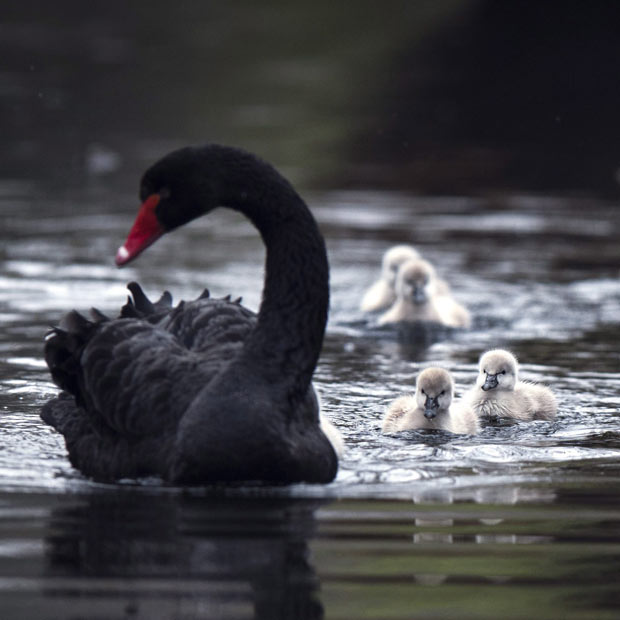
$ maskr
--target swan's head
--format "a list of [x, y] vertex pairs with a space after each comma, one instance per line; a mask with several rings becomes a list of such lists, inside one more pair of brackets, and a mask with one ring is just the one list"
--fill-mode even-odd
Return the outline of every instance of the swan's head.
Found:
[[122, 266], [136, 257], [165, 233], [187, 223], [219, 206], [216, 184], [224, 165], [217, 155], [219, 147], [215, 145], [200, 148], [188, 147], [170, 153], [151, 166], [143, 175], [140, 186], [141, 207], [124, 245], [119, 248], [116, 257], [117, 266]]
[[479, 366], [479, 374], [477, 380], [477, 386], [481, 389], [486, 392], [493, 390], [503, 390], [510, 391], [514, 390], [517, 381], [518, 371], [518, 362], [514, 355], [508, 351], [500, 349], [495, 349], [484, 353], [480, 359]]
[[452, 402], [454, 390], [454, 386], [452, 378], [448, 371], [444, 369], [435, 367], [430, 367], [421, 372], [416, 381], [416, 391], [415, 395], [417, 407], [424, 411], [424, 415], [427, 419], [432, 420], [438, 415], [448, 410]]
[[435, 293], [436, 281], [435, 271], [431, 264], [424, 260], [419, 258], [405, 261], [401, 266], [398, 273], [396, 284], [396, 293], [398, 298], [417, 305], [426, 304]]
[[394, 288], [399, 268], [401, 264], [407, 260], [419, 258], [419, 254], [412, 246], [406, 245], [398, 245], [392, 247], [384, 253], [382, 261], [382, 271], [381, 278], [392, 288]]

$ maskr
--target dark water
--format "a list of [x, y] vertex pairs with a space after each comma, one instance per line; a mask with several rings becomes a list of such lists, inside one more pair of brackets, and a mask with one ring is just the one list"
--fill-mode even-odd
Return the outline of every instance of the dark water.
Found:
[[[487, 3], [447, 2], [379, 10], [363, 3], [355, 24], [336, 9], [241, 5], [234, 14], [221, 5], [182, 3], [171, 16], [159, 2], [145, 10], [130, 2], [116, 15], [104, 4], [65, 3], [73, 11], [62, 13], [51, 3], [7, 7], [0, 44], [6, 62], [1, 84], [2, 128], [6, 133], [0, 177], [0, 603], [3, 618], [616, 618], [620, 607], [617, 577], [620, 566], [620, 279], [618, 199], [599, 178], [613, 178], [615, 155], [607, 141], [596, 154], [596, 174], [550, 174], [557, 186], [541, 191], [526, 168], [520, 176], [491, 166], [487, 188], [464, 162], [471, 158], [470, 143], [485, 144], [483, 162], [499, 161], [497, 152], [518, 153], [510, 169], [532, 148], [526, 130], [518, 145], [499, 131], [487, 142], [479, 136], [436, 133], [427, 193], [417, 156], [407, 157], [389, 141], [407, 100], [423, 115], [422, 101], [406, 94], [413, 84], [432, 103], [434, 90], [418, 71], [413, 82], [395, 68], [427, 56], [444, 33], [489, 27]], [[115, 270], [112, 258], [132, 222], [137, 204], [135, 190], [142, 168], [171, 148], [208, 138], [242, 145], [272, 160], [298, 186], [320, 222], [330, 253], [332, 300], [328, 331], [316, 378], [326, 414], [342, 432], [347, 447], [336, 482], [325, 486], [298, 485], [285, 489], [168, 489], [151, 480], [98, 486], [70, 468], [61, 439], [38, 419], [39, 406], [55, 393], [42, 360], [41, 344], [46, 329], [70, 308], [115, 311], [124, 303], [126, 282], [137, 278], [151, 295], [170, 288], [176, 299], [194, 297], [207, 285], [215, 295], [240, 294], [252, 309], [260, 302], [263, 248], [251, 225], [230, 212], [219, 211], [164, 239], [127, 270]], [[557, 421], [487, 427], [476, 437], [412, 433], [386, 437], [379, 432], [382, 413], [393, 396], [412, 389], [416, 373], [431, 362], [451, 370], [460, 394], [474, 382], [479, 353], [494, 346], [512, 349], [522, 362], [522, 377], [551, 385], [559, 400]], [[474, 328], [423, 344], [376, 326], [357, 310], [363, 291], [377, 277], [381, 252], [400, 241], [412, 243], [433, 262], [474, 316]], [[563, 153], [572, 134], [578, 161], [583, 143], [574, 132], [555, 145]], [[601, 135], [593, 122], [587, 126], [590, 153]], [[475, 191], [456, 192], [459, 173]], [[461, 42], [459, 57], [466, 66], [468, 47]], [[453, 179], [439, 193], [434, 180]], [[400, 133], [412, 132], [412, 125], [402, 120]], [[251, 52], [230, 44], [244, 39]], [[447, 51], [432, 56], [443, 66]], [[453, 164], [440, 167], [439, 152]]]

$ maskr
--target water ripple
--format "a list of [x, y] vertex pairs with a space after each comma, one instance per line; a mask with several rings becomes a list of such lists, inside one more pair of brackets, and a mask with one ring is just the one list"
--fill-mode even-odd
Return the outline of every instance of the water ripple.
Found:
[[[292, 493], [336, 495], [346, 497], [401, 497], [488, 485], [502, 485], [508, 480], [562, 480], [578, 471], [589, 477], [620, 457], [620, 374], [617, 369], [617, 318], [620, 314], [620, 282], [609, 274], [570, 272], [555, 266], [567, 247], [559, 232], [580, 234], [593, 249], [615, 231], [609, 208], [593, 209], [587, 227], [566, 216], [567, 203], [516, 196], [503, 213], [494, 212], [485, 201], [346, 192], [312, 196], [315, 210], [326, 233], [331, 262], [332, 302], [327, 336], [316, 377], [325, 413], [343, 433], [347, 448], [335, 483], [318, 491], [302, 484]], [[55, 392], [41, 358], [42, 335], [67, 309], [97, 307], [114, 314], [125, 301], [127, 280], [139, 278], [153, 295], [167, 287], [177, 299], [195, 296], [207, 285], [217, 294], [241, 294], [253, 309], [259, 306], [261, 288], [260, 241], [247, 223], [234, 215], [213, 216], [155, 247], [148, 258], [121, 272], [111, 267], [111, 258], [129, 223], [125, 216], [100, 217], [95, 210], [76, 217], [59, 204], [60, 216], [40, 220], [34, 210], [13, 210], [7, 224], [10, 235], [0, 270], [0, 421], [3, 431], [0, 467], [5, 487], [69, 488], [73, 485], [91, 485], [69, 467], [62, 439], [38, 419], [39, 406]], [[522, 361], [522, 377], [551, 385], [558, 397], [560, 412], [556, 422], [489, 426], [474, 438], [422, 432], [383, 436], [380, 429], [384, 408], [396, 395], [413, 391], [416, 374], [428, 364], [440, 364], [452, 370], [459, 395], [474, 382], [479, 352], [494, 346], [512, 348]], [[421, 341], [403, 338], [403, 333], [374, 327], [373, 318], [361, 314], [357, 306], [366, 287], [377, 277], [381, 253], [391, 242], [412, 242], [429, 258], [476, 317], [470, 331], [452, 331]], [[209, 236], [209, 257], [202, 257], [204, 236]], [[175, 265], [169, 266], [170, 247], [175, 250]]]

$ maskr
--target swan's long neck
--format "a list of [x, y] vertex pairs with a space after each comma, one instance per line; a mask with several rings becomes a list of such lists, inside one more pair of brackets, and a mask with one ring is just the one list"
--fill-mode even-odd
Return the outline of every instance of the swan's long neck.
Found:
[[307, 391], [320, 353], [327, 319], [329, 300], [329, 271], [325, 244], [314, 219], [306, 205], [289, 183], [267, 164], [257, 163], [256, 177], [252, 166], [228, 181], [224, 204], [245, 214], [258, 229], [266, 246], [266, 269], [263, 296], [256, 327], [246, 342], [239, 363], [249, 362], [269, 384], [286, 383], [286, 395], [292, 399], [303, 398]]

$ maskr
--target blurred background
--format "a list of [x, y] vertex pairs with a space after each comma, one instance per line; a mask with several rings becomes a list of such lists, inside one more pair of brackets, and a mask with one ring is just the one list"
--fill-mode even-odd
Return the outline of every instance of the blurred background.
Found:
[[277, 163], [298, 184], [325, 187], [376, 187], [452, 194], [512, 189], [617, 195], [620, 134], [618, 118], [620, 47], [617, 34], [620, 6], [612, 0], [496, 3], [490, 0], [431, 0], [341, 3], [325, 2], [199, 2], [193, 1], [111, 2], [53, 1], [1, 2], [0, 51], [0, 125], [4, 142], [0, 162], [3, 178], [40, 178], [66, 186], [108, 174], [108, 184], [136, 178], [153, 154], [182, 144], [215, 141], [242, 145]]

